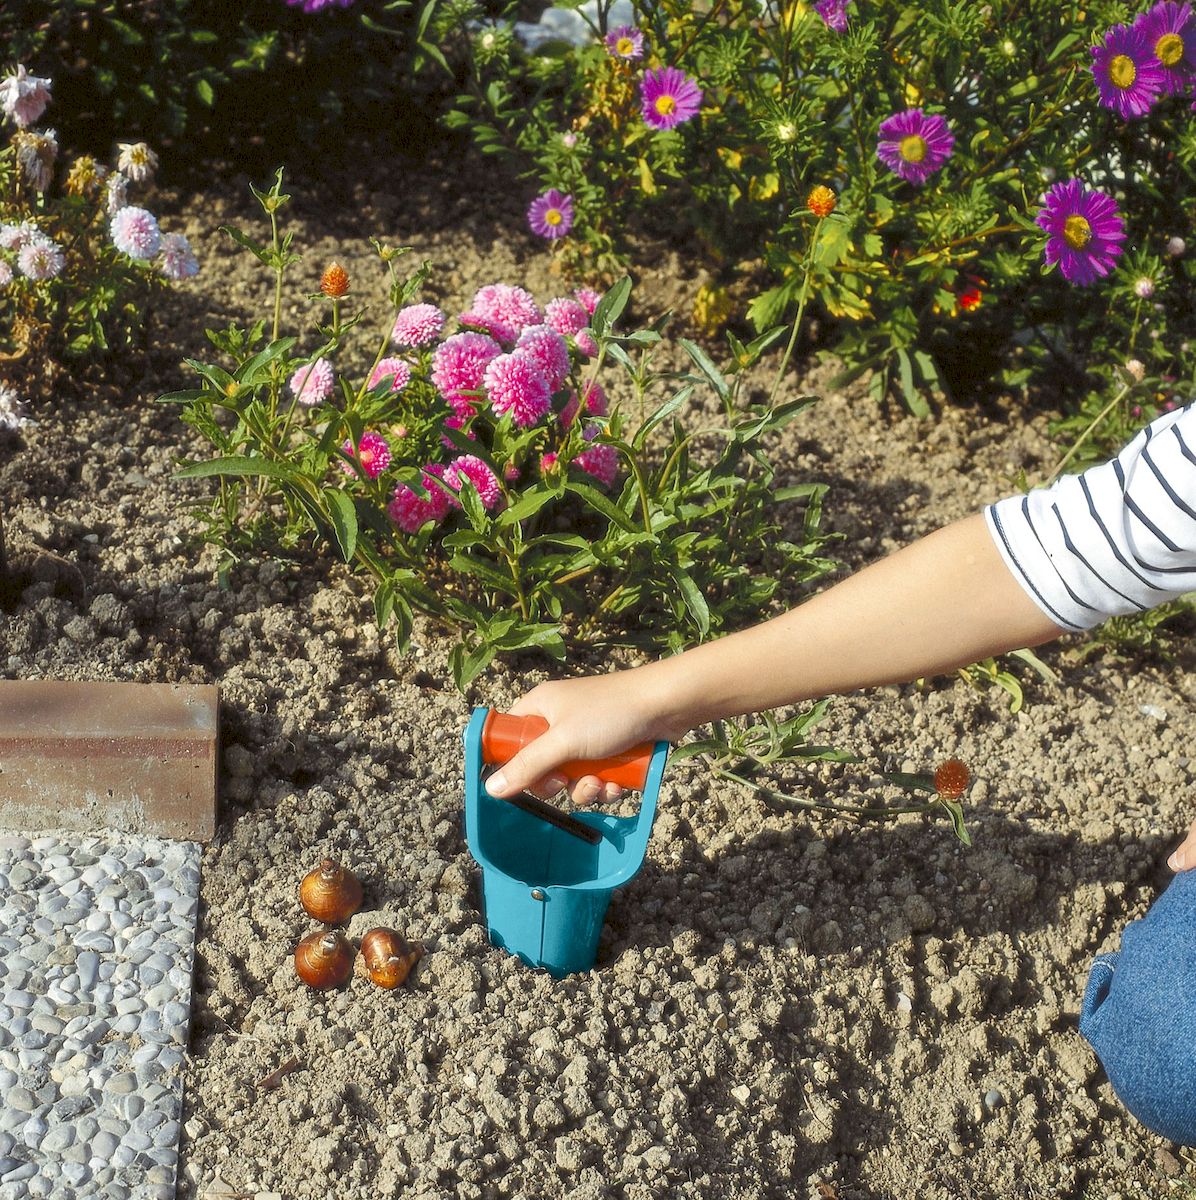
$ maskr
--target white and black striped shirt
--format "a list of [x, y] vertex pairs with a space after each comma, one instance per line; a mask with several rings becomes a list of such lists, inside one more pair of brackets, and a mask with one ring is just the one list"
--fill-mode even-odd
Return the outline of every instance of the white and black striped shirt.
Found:
[[1035, 603], [1062, 628], [1080, 630], [1094, 627], [1110, 616], [1143, 611], [1196, 590], [1196, 405], [1165, 414], [1146, 427], [1111, 461], [1022, 496], [1009, 497], [985, 509], [987, 525], [1007, 565]]

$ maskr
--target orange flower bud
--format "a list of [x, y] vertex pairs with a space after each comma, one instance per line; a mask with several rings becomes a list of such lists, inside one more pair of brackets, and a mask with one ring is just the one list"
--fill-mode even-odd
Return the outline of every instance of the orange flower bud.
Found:
[[807, 208], [816, 216], [821, 219], [828, 217], [834, 210], [836, 206], [836, 194], [828, 187], [820, 185], [812, 189], [807, 198]]
[[935, 770], [934, 783], [938, 795], [944, 799], [955, 800], [961, 796], [970, 783], [970, 772], [964, 763], [957, 759], [948, 759]]
[[340, 298], [347, 294], [349, 287], [349, 277], [346, 271], [338, 263], [332, 262], [324, 271], [321, 278], [320, 288], [323, 294], [331, 298]]

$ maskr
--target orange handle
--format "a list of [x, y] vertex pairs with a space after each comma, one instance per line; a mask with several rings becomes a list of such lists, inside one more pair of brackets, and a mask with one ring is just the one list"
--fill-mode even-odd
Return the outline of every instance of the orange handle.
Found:
[[[484, 762], [491, 765], [503, 765], [525, 746], [544, 733], [549, 728], [547, 720], [537, 716], [523, 717], [491, 710], [483, 726], [481, 742]], [[604, 781], [635, 790], [643, 789], [654, 748], [651, 743], [644, 743], [614, 756], [594, 761], [571, 761], [560, 765], [556, 771], [572, 779], [593, 774]]]

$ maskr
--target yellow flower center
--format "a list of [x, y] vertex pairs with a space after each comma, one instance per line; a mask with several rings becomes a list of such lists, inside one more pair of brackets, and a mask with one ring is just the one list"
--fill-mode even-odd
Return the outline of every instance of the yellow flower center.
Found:
[[622, 37], [617, 40], [616, 47], [616, 52], [622, 56], [630, 56], [634, 50], [634, 44], [631, 38], [627, 37]]
[[1092, 236], [1091, 226], [1085, 217], [1078, 214], [1072, 214], [1065, 219], [1063, 229], [1063, 238], [1070, 247], [1075, 250], [1081, 250], [1088, 244]]
[[676, 110], [676, 101], [675, 97], [669, 94], [664, 94], [657, 98], [654, 105], [656, 111], [659, 115], [666, 116], [670, 115]]
[[545, 212], [544, 219], [546, 224], [554, 227], [561, 224], [563, 219], [561, 211], [557, 208], [550, 208]]
[[776, 128], [776, 136], [778, 140], [785, 143], [792, 142], [796, 137], [796, 129], [793, 123], [789, 122], [780, 122]]
[[1136, 78], [1136, 68], [1134, 62], [1128, 55], [1117, 55], [1110, 62], [1108, 72], [1109, 78], [1113, 85], [1120, 89], [1128, 89], [1133, 86]]
[[916, 164], [924, 161], [927, 151], [927, 144], [924, 138], [915, 134], [902, 138], [898, 147], [900, 155], [905, 161]]
[[1182, 39], [1177, 33], [1169, 32], [1158, 39], [1155, 46], [1155, 54], [1160, 63], [1168, 67], [1174, 67], [1183, 56], [1184, 44]]

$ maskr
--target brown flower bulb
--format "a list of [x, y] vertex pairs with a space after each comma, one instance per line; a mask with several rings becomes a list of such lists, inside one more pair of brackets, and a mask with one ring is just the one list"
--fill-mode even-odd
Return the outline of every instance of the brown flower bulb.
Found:
[[371, 980], [380, 987], [391, 989], [401, 985], [407, 978], [411, 970], [423, 955], [423, 947], [417, 943], [407, 943], [396, 930], [386, 928], [376, 928], [367, 932], [361, 940], [361, 952], [365, 968]]
[[957, 800], [968, 787], [970, 780], [970, 773], [966, 765], [958, 759], [948, 759], [935, 770], [934, 781], [935, 789], [940, 797], [950, 800]]
[[312, 871], [305, 876], [300, 886], [300, 899], [303, 907], [313, 918], [327, 924], [337, 924], [345, 921], [361, 907], [363, 893], [361, 883], [353, 873], [331, 858], [326, 858]]
[[333, 262], [322, 272], [320, 287], [324, 295], [337, 300], [348, 293], [350, 282], [348, 274], [339, 263]]
[[303, 938], [297, 946], [294, 957], [296, 973], [306, 985], [319, 990], [338, 987], [345, 983], [351, 975], [356, 952], [350, 942], [338, 931], [317, 931]]

